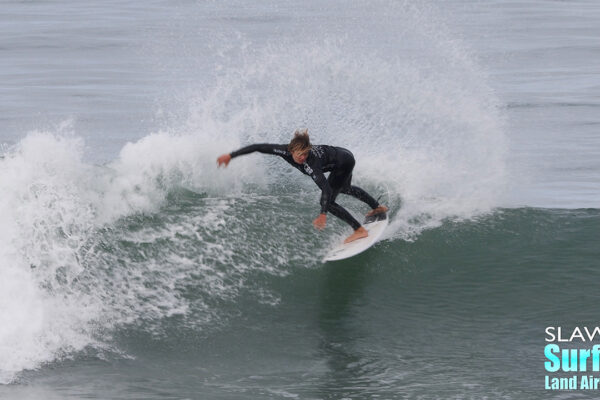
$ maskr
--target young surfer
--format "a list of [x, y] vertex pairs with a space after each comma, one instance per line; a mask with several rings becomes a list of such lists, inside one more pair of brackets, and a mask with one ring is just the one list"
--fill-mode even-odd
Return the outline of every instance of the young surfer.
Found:
[[[339, 193], [350, 195], [368, 204], [372, 209], [367, 216], [385, 212], [389, 209], [385, 206], [381, 205], [363, 189], [351, 185], [352, 173], [355, 163], [354, 155], [348, 150], [340, 147], [324, 145], [311, 145], [309, 138], [307, 129], [300, 131], [296, 131], [293, 138], [289, 144], [255, 144], [247, 146], [228, 154], [221, 155], [217, 160], [218, 166], [227, 167], [232, 158], [257, 151], [261, 153], [277, 155], [281, 157], [304, 174], [309, 175], [322, 191], [321, 200], [321, 213], [312, 223], [318, 229], [323, 229], [326, 224], [326, 213], [330, 212], [353, 227], [354, 233], [345, 240], [345, 244], [368, 236], [368, 231], [345, 209], [335, 202]], [[323, 176], [325, 172], [331, 172], [328, 177]]]

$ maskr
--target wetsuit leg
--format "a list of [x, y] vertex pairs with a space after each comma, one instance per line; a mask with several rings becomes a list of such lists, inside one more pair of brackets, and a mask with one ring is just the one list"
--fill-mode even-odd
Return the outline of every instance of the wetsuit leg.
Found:
[[349, 185], [349, 187], [342, 188], [341, 193], [343, 193], [352, 196], [366, 203], [373, 209], [377, 208], [379, 205], [378, 201], [374, 199], [374, 198], [361, 188], [356, 186]]
[[350, 152], [345, 152], [341, 161], [337, 168], [331, 172], [327, 180], [332, 190], [332, 200], [329, 206], [328, 211], [345, 222], [352, 226], [354, 230], [358, 229], [361, 225], [347, 210], [335, 202], [335, 200], [344, 187], [349, 186], [354, 165], [354, 158]]
[[338, 156], [341, 161], [340, 170], [338, 173], [341, 177], [335, 181], [341, 182], [341, 189], [335, 193], [336, 195], [340, 192], [354, 197], [366, 203], [373, 209], [377, 208], [379, 205], [378, 201], [368, 194], [366, 191], [359, 187], [351, 185], [352, 173], [355, 163], [355, 159], [351, 152], [341, 148]]
[[329, 206], [328, 211], [332, 214], [341, 219], [345, 222], [352, 226], [354, 230], [358, 229], [361, 225], [348, 211], [335, 202], [331, 202]]
[[335, 202], [335, 200], [342, 189], [344, 183], [346, 182], [347, 178], [346, 174], [342, 173], [339, 171], [333, 171], [328, 178], [328, 181], [332, 190], [332, 202], [329, 204], [328, 211], [345, 222], [352, 226], [354, 230], [358, 229], [361, 225], [348, 211], [341, 206]]

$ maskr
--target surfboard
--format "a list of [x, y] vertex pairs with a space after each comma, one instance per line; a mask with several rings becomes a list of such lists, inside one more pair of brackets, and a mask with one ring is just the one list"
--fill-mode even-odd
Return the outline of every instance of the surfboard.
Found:
[[388, 220], [387, 213], [380, 213], [366, 218], [362, 225], [370, 234], [365, 238], [359, 239], [349, 243], [345, 244], [343, 242], [334, 248], [324, 257], [323, 262], [340, 260], [352, 257], [363, 252], [375, 244], [381, 236], [388, 224]]

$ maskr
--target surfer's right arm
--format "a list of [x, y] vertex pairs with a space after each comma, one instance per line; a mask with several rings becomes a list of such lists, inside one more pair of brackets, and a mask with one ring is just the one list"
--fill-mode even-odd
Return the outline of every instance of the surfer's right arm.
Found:
[[290, 155], [287, 149], [287, 145], [283, 144], [254, 144], [247, 146], [228, 154], [224, 154], [217, 158], [217, 162], [218, 166], [222, 166], [226, 167], [232, 158], [254, 152], [258, 152], [266, 154], [272, 154], [282, 156]]

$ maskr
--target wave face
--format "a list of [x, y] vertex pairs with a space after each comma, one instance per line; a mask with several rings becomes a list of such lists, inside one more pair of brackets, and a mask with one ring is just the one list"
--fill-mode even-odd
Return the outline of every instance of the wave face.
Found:
[[[0, 329], [0, 383], [12, 383], [22, 371], [85, 354], [100, 358], [132, 355], [114, 338], [128, 329], [160, 338], [174, 326], [201, 331], [220, 326], [236, 315], [240, 296], [249, 296], [262, 305], [278, 305], [282, 298], [264, 282], [296, 272], [298, 267], [322, 267], [318, 261], [328, 246], [348, 228], [331, 218], [328, 232], [315, 235], [310, 224], [318, 211], [318, 193], [313, 184], [276, 159], [253, 155], [234, 160], [226, 171], [215, 169], [215, 156], [251, 142], [287, 142], [295, 129], [308, 126], [313, 142], [343, 146], [353, 151], [357, 159], [354, 182], [381, 198], [393, 210], [387, 241], [396, 247], [449, 220], [468, 220], [490, 212], [504, 201], [506, 144], [498, 101], [469, 50], [451, 35], [430, 9], [406, 4], [391, 5], [385, 1], [360, 10], [348, 8], [331, 31], [307, 34], [324, 27], [293, 26], [305, 40], [284, 35], [256, 44], [251, 35], [235, 38], [235, 32], [216, 36], [207, 48], [218, 48], [206, 79], [177, 94], [177, 112], [165, 115], [153, 133], [123, 145], [117, 156], [100, 166], [87, 161], [84, 135], [67, 121], [58, 128], [35, 131], [6, 149], [0, 163], [0, 304], [3, 311]], [[406, 42], [404, 53], [370, 45], [392, 39]], [[341, 202], [361, 214], [365, 206], [346, 198]], [[351, 20], [359, 13], [364, 17], [360, 29]], [[389, 22], [384, 16], [395, 11], [398, 19]], [[399, 18], [404, 28], [395, 30]], [[362, 37], [371, 28], [376, 34]], [[349, 32], [340, 37], [334, 30]]]
[[[599, 249], [592, 239], [600, 226], [599, 210], [503, 209], [465, 221], [444, 221], [440, 226], [423, 231], [415, 241], [392, 239], [380, 243], [374, 250], [342, 262], [324, 265], [317, 262], [330, 241], [326, 234], [315, 235], [307, 225], [290, 223], [291, 207], [307, 218], [312, 208], [305, 205], [312, 195], [281, 194], [218, 198], [182, 189], [170, 192], [156, 212], [126, 216], [93, 232], [75, 251], [60, 250], [61, 238], [77, 234], [64, 223], [64, 231], [54, 236], [53, 261], [29, 258], [22, 274], [16, 263], [1, 282], [13, 291], [1, 291], [12, 323], [2, 325], [3, 344], [13, 338], [12, 347], [3, 347], [3, 380], [23, 383], [42, 378], [50, 382], [61, 378], [63, 368], [75, 383], [94, 373], [96, 384], [119, 369], [123, 375], [103, 394], [123, 398], [137, 380], [148, 390], [183, 395], [188, 390], [217, 396], [226, 393], [247, 398], [258, 398], [265, 390], [277, 397], [295, 396], [304, 397], [395, 395], [459, 398], [466, 384], [475, 396], [493, 393], [516, 399], [525, 391], [533, 398], [544, 398], [537, 383], [543, 381], [541, 340], [546, 326], [595, 326], [595, 308], [578, 306], [594, 299]], [[133, 369], [156, 376], [156, 383], [136, 375]], [[451, 380], [457, 383], [445, 388], [431, 382]], [[167, 370], [152, 371], [153, 364], [168, 366]], [[72, 265], [58, 250], [75, 258]], [[72, 372], [69, 360], [83, 369]], [[53, 368], [28, 371], [49, 363]], [[303, 370], [303, 380], [296, 379], [297, 370]], [[77, 394], [77, 383], [66, 393]], [[516, 364], [515, 352], [524, 356]]]

